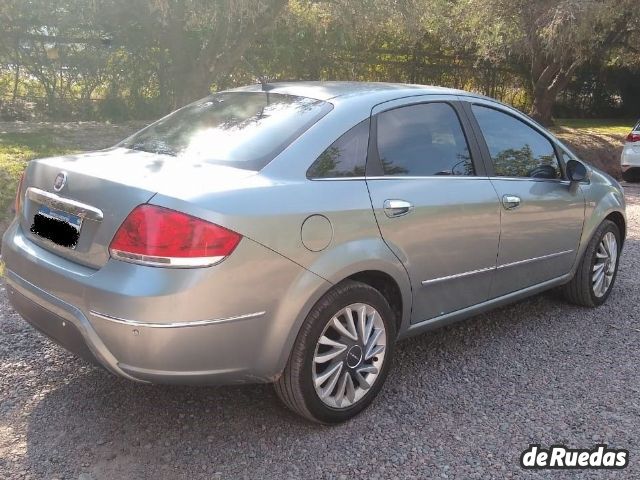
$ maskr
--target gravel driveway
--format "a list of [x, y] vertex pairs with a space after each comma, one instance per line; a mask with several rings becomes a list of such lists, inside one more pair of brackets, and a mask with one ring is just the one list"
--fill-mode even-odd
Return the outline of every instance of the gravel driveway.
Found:
[[[75, 479], [158, 478], [337, 478], [576, 478], [640, 478], [640, 191], [640, 187], [627, 187], [629, 232], [617, 284], [607, 304], [596, 311], [571, 307], [550, 292], [439, 331], [402, 342], [385, 389], [373, 406], [349, 424], [328, 428], [306, 423], [283, 408], [268, 385], [216, 388], [190, 388], [142, 385], [122, 380], [83, 363], [37, 334], [9, 309], [4, 288], [0, 287], [0, 478], [71, 478]], [[561, 443], [584, 449], [600, 442], [630, 450], [630, 466], [624, 471], [525, 472], [519, 468], [519, 456], [529, 443]]]

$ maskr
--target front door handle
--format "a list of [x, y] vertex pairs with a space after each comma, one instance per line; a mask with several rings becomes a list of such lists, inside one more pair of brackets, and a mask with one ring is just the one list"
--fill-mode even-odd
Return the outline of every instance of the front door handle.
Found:
[[385, 215], [390, 218], [402, 216], [407, 214], [411, 212], [414, 207], [411, 203], [404, 200], [394, 199], [388, 199], [384, 201], [383, 207]]
[[502, 204], [505, 210], [512, 210], [520, 206], [521, 202], [521, 198], [515, 195], [511, 195], [507, 194], [502, 197]]

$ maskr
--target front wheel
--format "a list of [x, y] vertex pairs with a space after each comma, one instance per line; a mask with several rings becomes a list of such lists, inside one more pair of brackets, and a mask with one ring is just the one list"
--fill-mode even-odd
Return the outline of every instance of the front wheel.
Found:
[[573, 279], [563, 287], [564, 296], [572, 303], [589, 307], [595, 307], [604, 303], [610, 294], [614, 284], [617, 273], [621, 248], [621, 234], [616, 224], [606, 219], [597, 229], [587, 247]]
[[315, 305], [302, 326], [285, 370], [275, 385], [276, 393], [291, 410], [313, 421], [328, 424], [343, 422], [355, 416], [370, 404], [381, 389], [389, 369], [396, 333], [394, 316], [386, 299], [379, 291], [363, 283], [346, 281], [331, 290]]

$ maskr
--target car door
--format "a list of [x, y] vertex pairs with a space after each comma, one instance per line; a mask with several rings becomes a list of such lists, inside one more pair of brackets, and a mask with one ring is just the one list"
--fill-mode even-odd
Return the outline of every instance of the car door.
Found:
[[486, 169], [501, 201], [501, 232], [496, 275], [491, 290], [491, 298], [497, 297], [560, 277], [570, 271], [575, 261], [584, 221], [584, 195], [579, 185], [573, 184], [566, 179], [563, 164], [559, 157], [559, 148], [540, 127], [515, 112], [491, 102], [475, 100], [465, 106], [477, 128], [480, 147], [483, 152]]
[[412, 323], [428, 320], [487, 300], [491, 281], [495, 269], [499, 235], [499, 202], [495, 191], [484, 171], [477, 144], [468, 140], [464, 131], [469, 131], [469, 124], [455, 97], [428, 96], [421, 98], [402, 99], [378, 105], [373, 111], [366, 176], [373, 207], [382, 237], [405, 266], [410, 278], [413, 294]]

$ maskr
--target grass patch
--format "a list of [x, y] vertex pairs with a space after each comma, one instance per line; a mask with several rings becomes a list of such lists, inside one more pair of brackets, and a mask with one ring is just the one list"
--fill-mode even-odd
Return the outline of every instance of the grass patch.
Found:
[[557, 119], [556, 126], [551, 129], [558, 138], [569, 146], [578, 157], [617, 178], [621, 178], [620, 156], [626, 137], [637, 121], [629, 119]]
[[0, 135], [0, 232], [4, 231], [12, 217], [11, 206], [14, 201], [16, 188], [20, 177], [28, 162], [33, 159], [66, 154], [73, 151], [56, 145], [54, 136], [47, 133], [5, 133]]
[[594, 134], [626, 137], [632, 129], [636, 123], [636, 119], [556, 119], [556, 125], [552, 130], [560, 133], [567, 128], [586, 132]]

